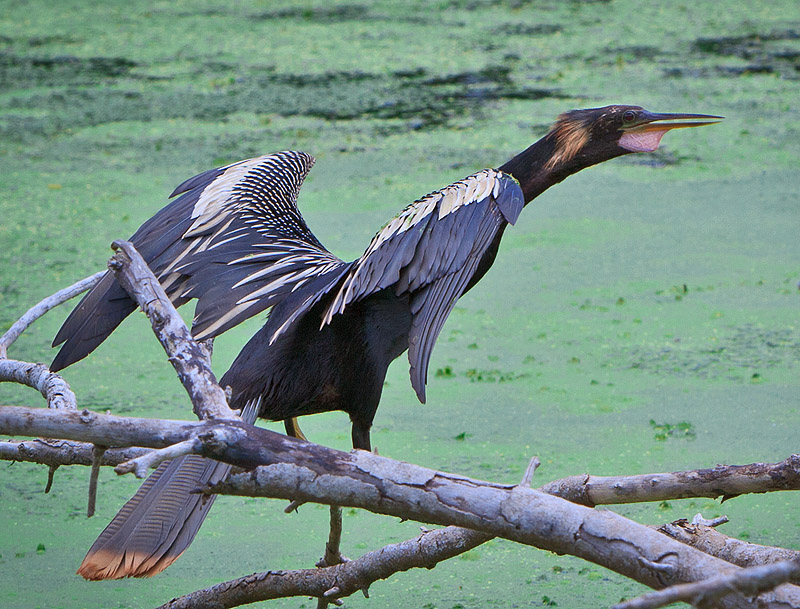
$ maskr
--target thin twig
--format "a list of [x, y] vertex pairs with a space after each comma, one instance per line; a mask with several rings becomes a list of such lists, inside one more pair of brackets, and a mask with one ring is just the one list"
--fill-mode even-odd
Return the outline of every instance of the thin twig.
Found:
[[691, 522], [692, 525], [703, 525], [709, 527], [716, 527], [729, 522], [729, 518], [725, 515], [720, 516], [712, 519], [707, 519], [703, 517], [701, 513], [697, 513], [693, 518]]
[[129, 473], [133, 473], [138, 478], [145, 478], [149, 469], [158, 467], [162, 462], [170, 460], [190, 454], [195, 454], [199, 452], [199, 441], [197, 437], [194, 437], [161, 449], [152, 450], [141, 456], [118, 465], [114, 469], [115, 473], [121, 475]]
[[530, 488], [531, 486], [534, 475], [541, 463], [538, 457], [534, 456], [530, 460], [522, 479], [520, 485], [526, 487]]
[[[340, 546], [342, 534], [342, 510], [340, 506], [334, 505], [330, 505], [330, 530], [323, 557], [316, 563], [316, 567], [323, 568], [333, 566], [350, 560], [343, 556], [340, 551]], [[332, 597], [336, 596], [341, 590], [335, 586], [325, 592], [322, 597], [318, 597], [317, 609], [326, 609], [332, 601]]]
[[59, 466], [57, 465], [50, 465], [48, 468], [48, 477], [46, 485], [44, 491], [45, 494], [48, 494], [52, 488], [52, 485], [54, 480], [54, 476]]
[[27, 311], [0, 337], [0, 359], [6, 358], [8, 349], [30, 325], [50, 310], [69, 300], [96, 285], [106, 272], [102, 271], [83, 279], [68, 287], [64, 288], [42, 300]]

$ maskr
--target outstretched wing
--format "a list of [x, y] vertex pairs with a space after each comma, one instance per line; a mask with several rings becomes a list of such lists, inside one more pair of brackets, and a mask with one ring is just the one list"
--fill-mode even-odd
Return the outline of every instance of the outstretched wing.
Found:
[[397, 295], [410, 294], [412, 326], [409, 336], [409, 356], [412, 384], [420, 400], [424, 402], [428, 363], [433, 346], [447, 317], [477, 271], [480, 262], [494, 240], [508, 223], [515, 224], [524, 204], [523, 193], [517, 181], [511, 176], [488, 168], [413, 202], [377, 233], [363, 255], [353, 264], [324, 315], [323, 323], [329, 323], [334, 315], [342, 313], [348, 305], [386, 288], [392, 288]]
[[[326, 250], [310, 231], [297, 208], [296, 198], [303, 181], [314, 163], [314, 158], [304, 152], [287, 151], [247, 160], [199, 174], [178, 186], [171, 196], [181, 195], [140, 227], [131, 239], [158, 278], [173, 303], [178, 307], [194, 297], [198, 299], [192, 333], [200, 340], [213, 337], [271, 306], [312, 279], [345, 264]], [[50, 368], [57, 371], [86, 356], [103, 341], [136, 306], [109, 273], [81, 302], [67, 319], [54, 340], [54, 346], [65, 342]]]

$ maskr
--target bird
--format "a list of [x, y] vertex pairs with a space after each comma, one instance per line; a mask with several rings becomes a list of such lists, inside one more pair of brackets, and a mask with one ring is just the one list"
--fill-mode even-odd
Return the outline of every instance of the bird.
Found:
[[[654, 113], [637, 106], [615, 105], [564, 112], [540, 139], [496, 169], [484, 169], [413, 201], [377, 232], [360, 258], [347, 263], [326, 249], [308, 227], [297, 207], [298, 192], [315, 161], [307, 152], [283, 151], [208, 170], [180, 184], [169, 197], [178, 197], [144, 223], [131, 238], [176, 307], [197, 299], [191, 334], [198, 340], [210, 339], [250, 317], [270, 309], [266, 322], [247, 342], [219, 383], [230, 388], [230, 405], [250, 424], [258, 417], [284, 422], [287, 434], [304, 439], [296, 418], [300, 416], [335, 410], [347, 412], [352, 422], [352, 444], [355, 449], [371, 450], [370, 433], [389, 363], [408, 350], [411, 386], [424, 404], [428, 366], [434, 344], [454, 304], [493, 266], [505, 229], [515, 224], [523, 208], [544, 191], [582, 169], [627, 154], [655, 151], [666, 131], [718, 123], [723, 117], [702, 114]], [[212, 504], [192, 491], [225, 478], [231, 466], [192, 455], [162, 463], [123, 507], [91, 547], [77, 573], [90, 580], [151, 576], [165, 569], [190, 545]], [[62, 345], [50, 368], [59, 371], [90, 354], [137, 306], [108, 272], [71, 312], [52, 343]]]

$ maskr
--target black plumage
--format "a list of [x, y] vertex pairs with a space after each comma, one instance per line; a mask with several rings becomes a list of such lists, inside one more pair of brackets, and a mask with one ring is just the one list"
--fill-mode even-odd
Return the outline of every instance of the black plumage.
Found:
[[[360, 259], [347, 263], [327, 251], [308, 228], [296, 206], [297, 193], [314, 160], [303, 152], [282, 152], [207, 171], [181, 184], [172, 195], [182, 195], [144, 224], [131, 239], [177, 306], [198, 299], [192, 334], [201, 339], [212, 337], [271, 306], [267, 322], [248, 342], [220, 382], [232, 390], [231, 406], [252, 422], [257, 417], [287, 421], [287, 432], [298, 434], [293, 418], [334, 409], [350, 415], [354, 448], [370, 449], [370, 431], [389, 363], [408, 349], [412, 386], [423, 403], [429, 361], [437, 336], [458, 299], [481, 279], [494, 262], [504, 230], [517, 219], [524, 205], [555, 183], [588, 166], [625, 154], [655, 149], [663, 133], [672, 128], [710, 124], [708, 116], [653, 114], [634, 106], [613, 106], [564, 113], [546, 136], [499, 168], [482, 170], [410, 204], [377, 233]], [[223, 464], [189, 458], [161, 466], [113, 520], [88, 553], [78, 573], [90, 579], [153, 575], [167, 566], [189, 545], [211, 503], [201, 504], [191, 491], [203, 483], [224, 477], [229, 469]], [[88, 355], [136, 306], [108, 274], [71, 313], [53, 343], [64, 343], [51, 368], [58, 370]]]

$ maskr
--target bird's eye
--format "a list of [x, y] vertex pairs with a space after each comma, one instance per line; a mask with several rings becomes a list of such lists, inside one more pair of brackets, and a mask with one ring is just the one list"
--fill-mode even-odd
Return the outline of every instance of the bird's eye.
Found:
[[622, 117], [624, 122], [632, 122], [636, 117], [636, 112], [632, 110], [628, 110], [624, 112]]

